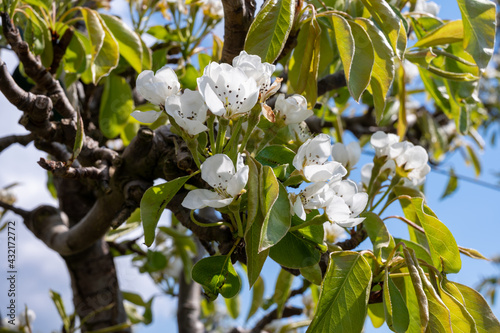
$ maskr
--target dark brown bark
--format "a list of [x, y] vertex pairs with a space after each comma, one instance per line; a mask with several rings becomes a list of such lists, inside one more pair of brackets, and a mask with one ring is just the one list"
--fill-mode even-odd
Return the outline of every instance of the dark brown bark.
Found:
[[256, 7], [256, 3], [255, 0], [222, 0], [224, 11], [224, 43], [222, 53], [221, 62], [226, 63], [231, 63], [233, 58], [237, 56], [243, 50], [246, 36], [249, 28], [253, 20]]

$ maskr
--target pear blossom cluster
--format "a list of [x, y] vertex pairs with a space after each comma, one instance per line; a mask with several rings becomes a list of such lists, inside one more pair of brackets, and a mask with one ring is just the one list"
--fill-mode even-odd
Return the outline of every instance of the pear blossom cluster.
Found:
[[[276, 79], [272, 83], [272, 76], [275, 70], [275, 66], [261, 61], [260, 57], [242, 51], [239, 56], [235, 57], [232, 64], [220, 64], [212, 62], [205, 67], [203, 75], [197, 79], [198, 90], [194, 91], [187, 89], [181, 92], [178, 77], [172, 68], [167, 65], [161, 68], [155, 73], [150, 70], [143, 71], [137, 78], [136, 86], [140, 95], [153, 104], [159, 106], [160, 111], [134, 111], [131, 115], [137, 120], [144, 123], [152, 123], [158, 119], [163, 111], [173, 118], [180, 128], [190, 135], [194, 136], [208, 129], [205, 124], [207, 118], [210, 114], [227, 119], [234, 119], [248, 114], [257, 103], [263, 103], [278, 91], [281, 85], [281, 79]], [[275, 109], [277, 122], [286, 125], [297, 125], [313, 114], [307, 107], [307, 101], [303, 96], [295, 94], [287, 97], [279, 94]]]
[[[367, 193], [359, 192], [356, 183], [343, 177], [347, 175], [347, 168], [352, 168], [359, 159], [360, 153], [360, 147], [354, 148], [354, 144], [350, 144], [347, 148], [340, 142], [332, 146], [330, 137], [324, 133], [308, 140], [300, 147], [293, 161], [294, 166], [310, 184], [297, 194], [291, 193], [289, 195], [293, 211], [300, 219], [305, 220], [307, 211], [318, 209], [323, 209], [329, 220], [343, 227], [354, 227], [365, 219], [357, 216], [364, 211], [368, 201]], [[338, 161], [334, 160], [337, 155]]]
[[206, 159], [207, 160], [200, 166], [202, 179], [210, 185], [214, 191], [206, 189], [196, 189], [189, 192], [181, 204], [188, 209], [200, 209], [206, 207], [221, 208], [231, 204], [234, 199], [242, 192], [248, 180], [249, 168], [243, 161], [243, 157], [239, 154], [236, 167], [231, 159], [226, 154], [216, 154]]
[[[393, 176], [396, 172], [396, 168], [400, 168], [403, 172], [404, 178], [404, 186], [416, 187], [422, 184], [425, 180], [426, 176], [430, 171], [430, 167], [428, 164], [428, 155], [426, 150], [421, 146], [416, 146], [407, 141], [399, 142], [399, 137], [395, 134], [378, 131], [372, 135], [370, 142], [375, 150], [375, 156], [384, 160], [380, 171], [389, 170], [389, 174]], [[361, 168], [362, 183], [368, 186], [372, 175], [373, 163], [369, 163]]]

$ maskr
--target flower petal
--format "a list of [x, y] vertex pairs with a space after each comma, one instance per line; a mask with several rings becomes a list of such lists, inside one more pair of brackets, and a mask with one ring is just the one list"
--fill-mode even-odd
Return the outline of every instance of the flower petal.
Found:
[[233, 197], [237, 195], [243, 190], [246, 185], [248, 181], [249, 171], [249, 166], [245, 165], [237, 171], [237, 172], [230, 180], [227, 187], [227, 193]]
[[158, 119], [160, 117], [161, 113], [153, 110], [149, 111], [139, 111], [135, 110], [137, 111], [132, 112], [131, 116], [140, 122], [145, 123], [152, 123]]
[[206, 159], [204, 163], [200, 166], [202, 179], [206, 181], [209, 185], [215, 188], [227, 189], [230, 180], [235, 174], [235, 169], [232, 161], [227, 155], [223, 154], [216, 154]]
[[351, 214], [351, 210], [341, 197], [334, 196], [328, 206], [326, 207], [325, 211], [330, 221], [338, 223], [345, 221], [349, 219]]

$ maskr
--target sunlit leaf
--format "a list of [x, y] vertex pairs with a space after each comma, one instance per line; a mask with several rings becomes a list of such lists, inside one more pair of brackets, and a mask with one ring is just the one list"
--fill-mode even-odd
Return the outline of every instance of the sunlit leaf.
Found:
[[193, 280], [197, 282], [203, 286], [205, 293], [211, 300], [215, 300], [219, 293], [226, 298], [230, 298], [237, 295], [241, 287], [241, 281], [232, 264], [230, 257], [226, 256], [218, 255], [201, 259], [193, 266], [192, 275]]

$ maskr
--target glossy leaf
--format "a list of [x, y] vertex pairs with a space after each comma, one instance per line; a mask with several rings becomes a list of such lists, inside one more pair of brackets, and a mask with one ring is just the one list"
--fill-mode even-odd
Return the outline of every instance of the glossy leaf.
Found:
[[442, 25], [435, 29], [431, 31], [417, 41], [412, 47], [417, 47], [424, 48], [441, 45], [453, 43], [462, 41], [464, 36], [463, 25], [461, 20], [455, 20]]
[[[427, 326], [429, 321], [429, 302], [426, 294], [424, 290], [424, 286], [421, 277], [417, 268], [418, 266], [418, 261], [414, 261], [414, 251], [411, 249], [403, 248], [403, 250], [408, 271], [411, 280], [411, 284], [405, 284], [407, 295], [410, 288], [414, 290], [414, 302], [412, 302], [413, 308], [414, 309], [415, 302], [418, 306], [419, 315], [416, 317], [416, 311], [411, 311], [410, 327], [419, 327], [422, 333]], [[413, 296], [411, 290], [409, 294]], [[406, 301], [409, 303], [407, 297]], [[417, 325], [417, 320], [419, 321]]]
[[291, 0], [267, 0], [257, 14], [251, 25], [247, 35], [244, 48], [250, 54], [254, 54], [260, 56], [263, 62], [273, 63], [281, 53], [284, 47], [289, 34], [292, 28], [295, 12], [295, 2]]
[[85, 132], [84, 125], [80, 112], [77, 112], [77, 130], [75, 138], [71, 160], [75, 160], [79, 155], [82, 149], [85, 138]]
[[351, 28], [349, 24], [346, 19], [339, 15], [333, 14], [331, 17], [333, 23], [334, 29], [334, 34], [335, 40], [337, 47], [344, 69], [346, 80], [349, 86], [350, 75], [351, 69], [353, 62], [353, 58], [355, 54], [355, 43]]
[[244, 237], [245, 243], [245, 248], [247, 259], [247, 271], [249, 286], [251, 288], [259, 277], [263, 266], [268, 256], [270, 250], [269, 248], [259, 252], [259, 246], [264, 217], [259, 208], [254, 222]]
[[219, 293], [226, 298], [230, 298], [237, 295], [241, 287], [241, 281], [233, 266], [229, 257], [218, 255], [201, 259], [192, 268], [192, 279], [202, 285], [206, 294], [210, 300], [215, 300]]
[[321, 294], [314, 317], [307, 331], [317, 333], [344, 332], [349, 332], [354, 333], [362, 331], [367, 311], [368, 300], [371, 287], [372, 275], [371, 268], [365, 259], [358, 252], [344, 251], [342, 252], [333, 252], [330, 257], [329, 266], [326, 273], [321, 290]]
[[369, 90], [373, 97], [377, 121], [379, 123], [382, 118], [386, 103], [386, 97], [393, 81], [395, 72], [394, 59], [394, 52], [384, 36], [378, 28], [376, 28], [372, 21], [362, 18], [357, 18], [356, 22], [364, 28], [372, 41], [374, 53], [374, 64], [370, 81], [370, 84], [367, 89]]
[[474, 259], [491, 260], [487, 258], [478, 251], [474, 249], [462, 247], [463, 246], [458, 246], [460, 253], [461, 253], [470, 257]]
[[432, 259], [430, 254], [428, 250], [423, 246], [418, 243], [408, 240], [397, 238], [394, 239], [394, 240], [396, 244], [403, 243], [407, 247], [413, 250], [414, 251], [417, 258], [427, 263], [432, 263]]
[[144, 194], [141, 200], [140, 206], [141, 218], [144, 230], [145, 244], [150, 247], [155, 238], [155, 232], [158, 221], [167, 205], [170, 201], [182, 187], [191, 176], [189, 175], [175, 179], [162, 184], [150, 187]]
[[118, 43], [120, 55], [127, 60], [127, 61], [138, 74], [142, 71], [142, 60], [143, 54], [141, 38], [120, 19], [112, 15], [100, 14], [100, 15]]
[[379, 328], [384, 324], [385, 320], [384, 308], [383, 303], [374, 303], [368, 305], [368, 315], [371, 321], [374, 328]]
[[354, 38], [354, 54], [351, 65], [349, 77], [348, 87], [352, 97], [358, 102], [362, 94], [368, 86], [370, 82], [375, 59], [373, 44], [368, 34], [363, 27], [353, 21], [348, 21]]
[[294, 275], [283, 269], [281, 269], [276, 282], [275, 288], [275, 292], [273, 296], [273, 300], [277, 305], [277, 318], [281, 318], [284, 308], [285, 304], [289, 297], [294, 276]]
[[279, 242], [285, 235], [290, 227], [291, 222], [290, 205], [287, 192], [283, 185], [277, 179], [272, 169], [268, 166], [263, 166], [261, 170], [260, 181], [260, 205], [264, 220], [262, 224], [259, 246], [259, 252], [267, 249]]
[[476, 324], [477, 331], [480, 333], [496, 333], [500, 332], [500, 324], [498, 320], [492, 312], [488, 304], [482, 295], [475, 290], [467, 286], [454, 282], [448, 282], [452, 285], [456, 287], [461, 294], [463, 298], [464, 305], [469, 314], [472, 316]]
[[363, 224], [364, 228], [367, 232], [370, 239], [373, 245], [373, 251], [376, 257], [385, 260], [388, 258], [390, 252], [394, 249], [395, 245], [394, 239], [389, 233], [384, 222], [380, 218], [377, 214], [370, 212], [365, 212], [360, 215], [360, 217], [365, 217]]
[[86, 37], [78, 33], [74, 33], [72, 38], [67, 48], [63, 59], [64, 67], [64, 71], [68, 73], [81, 73], [86, 70], [87, 65], [86, 50], [84, 45], [81, 39]]
[[35, 55], [39, 55], [43, 66], [47, 67], [47, 68], [51, 66], [53, 59], [53, 49], [51, 32], [49, 28], [45, 19], [40, 16], [37, 11], [33, 10], [31, 7], [27, 7], [23, 12], [27, 15], [27, 19], [31, 21], [30, 23], [33, 30], [34, 28], [33, 34], [34, 42], [44, 47], [42, 47], [36, 50]]
[[404, 28], [399, 18], [391, 7], [386, 1], [382, 0], [362, 0], [363, 3], [372, 16], [374, 20], [384, 33], [392, 47], [394, 52], [398, 57], [402, 58], [403, 55], [399, 53], [398, 45], [398, 41], [400, 37], [400, 30]]
[[317, 83], [319, 60], [321, 28], [314, 15], [310, 20], [302, 25], [297, 41], [297, 45], [294, 50], [289, 66], [289, 80], [294, 92], [300, 94], [304, 94], [308, 102], [312, 107], [315, 105], [317, 96]]
[[444, 278], [443, 278], [439, 285], [439, 289], [441, 298], [446, 306], [450, 312], [450, 316], [453, 332], [466, 332], [477, 333], [476, 325], [472, 317], [463, 304], [463, 298], [461, 294], [458, 289]]
[[458, 179], [456, 176], [453, 168], [450, 168], [449, 174], [449, 178], [447, 186], [445, 190], [445, 191], [441, 197], [442, 200], [455, 192], [458, 186]]
[[261, 164], [270, 166], [271, 167], [275, 167], [279, 165], [287, 164], [292, 165], [293, 160], [295, 156], [295, 152], [285, 146], [279, 145], [270, 145], [260, 150], [255, 159], [261, 163]]
[[265, 286], [264, 282], [260, 276], [256, 281], [252, 288], [252, 300], [249, 312], [247, 316], [247, 321], [253, 316], [262, 305], [263, 304], [263, 300], [265, 288]]
[[129, 116], [134, 109], [134, 103], [131, 89], [125, 78], [115, 75], [111, 75], [106, 78], [100, 106], [99, 121], [100, 130], [107, 138], [112, 139], [119, 135], [123, 130], [128, 122]]
[[237, 319], [239, 315], [240, 309], [240, 299], [237, 294], [235, 297], [229, 298], [225, 298], [225, 300], [226, 308], [229, 314], [232, 319]]
[[387, 269], [384, 278], [383, 295], [383, 299], [385, 314], [385, 318], [388, 326], [395, 332], [406, 332], [408, 328], [409, 324], [409, 313], [403, 298], [399, 290], [394, 283]]
[[473, 57], [480, 69], [485, 69], [493, 54], [496, 28], [496, 6], [492, 1], [486, 0], [457, 0], [462, 16], [464, 32], [464, 47]]
[[[318, 263], [321, 257], [321, 252], [318, 248], [318, 244], [323, 242], [323, 225], [314, 225], [297, 230], [299, 231], [288, 232], [278, 243], [271, 247], [269, 255], [272, 259], [282, 266], [292, 268], [304, 268]], [[295, 215], [292, 219], [292, 225], [297, 225], [304, 222], [300, 220]]]
[[425, 231], [425, 236], [427, 244], [417, 241], [428, 248], [430, 253], [435, 267], [440, 267], [445, 273], [457, 273], [461, 267], [461, 261], [457, 244], [453, 236], [447, 227], [442, 222], [437, 219], [435, 215], [424, 203], [422, 198], [411, 198], [411, 208], [407, 199], [401, 199], [400, 201], [407, 218], [421, 226]]
[[119, 47], [117, 42], [97, 12], [88, 8], [80, 8], [87, 30], [91, 46], [91, 55], [90, 78], [95, 85], [103, 76], [108, 75], [110, 71], [118, 65], [119, 57]]
[[322, 282], [323, 278], [321, 267], [317, 264], [314, 265], [301, 268], [300, 267], [300, 272], [303, 277], [312, 283], [319, 286]]

